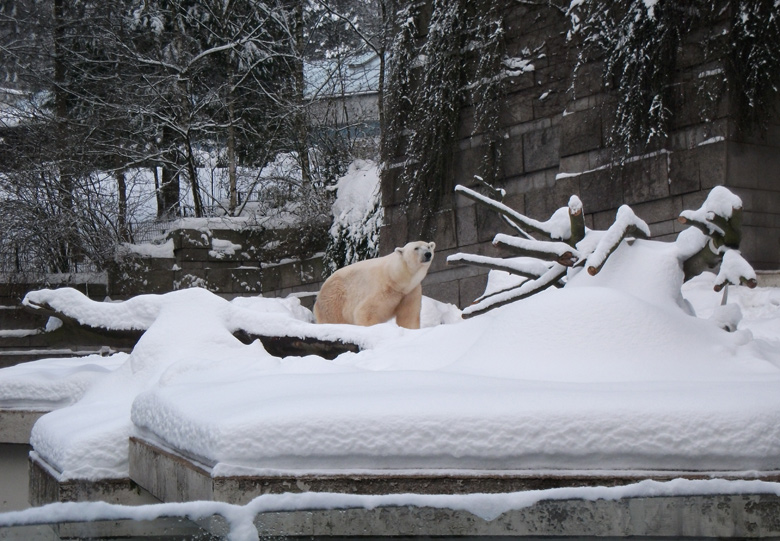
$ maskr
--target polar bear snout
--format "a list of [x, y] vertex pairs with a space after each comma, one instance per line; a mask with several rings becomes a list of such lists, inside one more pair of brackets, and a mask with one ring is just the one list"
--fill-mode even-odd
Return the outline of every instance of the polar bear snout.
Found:
[[433, 256], [432, 252], [430, 251], [426, 251], [425, 253], [424, 251], [422, 258], [423, 262], [430, 262]]

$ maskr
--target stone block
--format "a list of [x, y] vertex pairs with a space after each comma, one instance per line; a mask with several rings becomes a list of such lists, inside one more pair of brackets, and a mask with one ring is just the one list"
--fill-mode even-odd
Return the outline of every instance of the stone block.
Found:
[[534, 116], [533, 101], [537, 96], [536, 92], [522, 91], [508, 94], [502, 102], [500, 112], [500, 125], [506, 127], [525, 123], [533, 120]]
[[506, 178], [518, 176], [524, 172], [524, 162], [522, 141], [522, 137], [508, 137], [500, 141], [501, 158], [500, 156], [500, 171], [503, 177]]
[[598, 230], [605, 231], [614, 223], [616, 215], [616, 209], [612, 210], [607, 210], [599, 212], [593, 214], [593, 229]]
[[777, 190], [780, 185], [780, 149], [766, 146], [729, 142], [727, 146], [727, 170], [725, 184], [729, 187]]
[[589, 153], [586, 152], [567, 156], [562, 156], [559, 165], [559, 169], [557, 176], [565, 177], [566, 176], [572, 176], [591, 171]]
[[184, 249], [202, 249], [211, 247], [211, 232], [206, 230], [202, 231], [193, 229], [177, 229], [169, 232], [169, 238], [172, 238], [174, 242], [174, 252]]
[[280, 289], [291, 288], [300, 285], [301, 271], [301, 263], [297, 260], [292, 262], [283, 264], [278, 267], [281, 279]]
[[433, 239], [409, 239], [409, 241], [418, 240], [422, 240], [426, 241], [435, 240], [436, 244], [436, 250], [446, 250], [457, 246], [457, 238], [455, 218], [455, 211], [451, 209], [447, 209], [437, 213], [435, 217], [435, 234]]
[[265, 266], [261, 267], [260, 282], [261, 280], [261, 293], [265, 295], [270, 292], [281, 289], [282, 285], [280, 265], [274, 265], [272, 266]]
[[[704, 191], [694, 192], [682, 195], [682, 202], [683, 210], [695, 210], [701, 207], [710, 191]], [[687, 227], [688, 226], [683, 226], [681, 230]]]
[[459, 287], [459, 301], [456, 305], [462, 309], [472, 304], [474, 300], [478, 298], [484, 293], [487, 282], [487, 277], [488, 273], [487, 269], [481, 269], [482, 274], [461, 279], [458, 281]]
[[631, 205], [662, 198], [669, 196], [669, 178], [667, 160], [667, 155], [665, 152], [657, 155], [627, 163], [622, 169], [622, 186], [623, 200], [626, 204]]
[[[780, 215], [773, 212], [756, 212], [752, 209], [756, 207], [746, 199], [743, 195], [742, 199], [744, 208], [749, 210], [745, 211], [743, 215], [743, 225], [746, 225], [771, 229], [780, 229]], [[762, 194], [765, 192], [758, 192], [757, 193]]]
[[476, 202], [467, 206], [458, 207], [455, 211], [455, 217], [457, 242], [460, 247], [478, 242], [477, 226], [476, 219]]
[[604, 66], [602, 61], [591, 60], [580, 66], [573, 80], [573, 96], [578, 99], [603, 92], [603, 76]]
[[304, 286], [322, 282], [325, 270], [324, 267], [324, 263], [322, 257], [318, 257], [305, 260], [300, 262], [301, 276], [301, 285]]
[[602, 137], [602, 127], [600, 109], [589, 109], [583, 111], [570, 113], [562, 117], [561, 130], [561, 145], [560, 152], [561, 156], [569, 156], [600, 148], [603, 144]]
[[453, 166], [454, 180], [455, 184], [468, 185], [472, 184], [476, 175], [480, 175], [482, 161], [486, 148], [479, 146], [462, 149], [455, 152]]
[[429, 284], [423, 283], [423, 295], [427, 296], [440, 302], [449, 303], [457, 306], [459, 302], [459, 290], [457, 281], [450, 281], [444, 282]]
[[550, 127], [552, 128], [539, 130], [527, 133], [523, 135], [523, 145], [524, 167], [525, 171], [535, 171], [555, 167], [559, 165], [560, 156], [561, 131], [559, 127]]
[[[759, 190], [751, 190], [742, 189], [738, 190], [732, 190], [741, 197], [746, 213], [763, 213], [780, 215], [780, 191], [773, 191], [765, 189]], [[780, 183], [777, 188], [780, 189]]]
[[166, 270], [151, 270], [147, 265], [127, 265], [125, 261], [120, 267], [112, 268], [109, 273], [108, 294], [114, 297], [125, 297], [140, 294], [160, 294], [173, 291], [176, 272], [170, 268]]
[[231, 291], [237, 294], [258, 294], [262, 293], [261, 269], [258, 267], [253, 268], [252, 267], [241, 268], [233, 269], [231, 273], [232, 283]]
[[560, 66], [556, 66], [537, 75], [546, 77], [547, 82], [542, 82], [541, 86], [537, 86], [537, 93], [536, 98], [532, 103], [535, 119], [548, 118], [559, 119], [565, 109], [568, 99], [566, 92], [566, 85], [562, 84], [560, 80], [554, 78], [559, 75]]
[[230, 268], [207, 268], [205, 274], [206, 282], [206, 286], [209, 291], [220, 294], [227, 294], [235, 292], [233, 286], [234, 284], [233, 275], [234, 269]]
[[201, 263], [209, 262], [211, 259], [209, 255], [209, 248], [183, 248], [175, 251], [177, 262], [181, 265], [189, 264], [194, 262]]
[[669, 166], [670, 193], [674, 195], [695, 191], [701, 189], [700, 178], [699, 163], [697, 159], [697, 151], [694, 149], [671, 152]]
[[681, 196], [676, 197], [671, 197], [643, 203], [639, 203], [631, 206], [632, 209], [637, 216], [649, 224], [676, 220], [680, 213], [684, 210], [682, 206], [683, 201]]
[[757, 269], [777, 269], [777, 261], [780, 261], [780, 229], [775, 229], [759, 228], [751, 226], [743, 226], [743, 237], [740, 249], [744, 257], [754, 265]]
[[386, 207], [401, 204], [406, 200], [406, 191], [402, 184], [402, 179], [404, 168], [402, 161], [400, 165], [392, 164], [388, 167], [383, 169], [380, 180], [382, 199], [382, 206]]
[[728, 184], [728, 161], [727, 144], [724, 142], [720, 142], [697, 147], [696, 157], [699, 167], [699, 174], [700, 184], [702, 189], [710, 189], [716, 186]]
[[525, 194], [525, 208], [527, 216], [540, 221], [545, 221], [551, 217], [554, 212], [560, 208], [568, 205], [569, 200], [572, 195], [577, 195], [581, 193], [580, 180], [579, 176], [564, 178], [557, 179], [551, 187], [544, 189], [538, 189], [530, 191]]
[[505, 223], [500, 214], [484, 205], [480, 204], [475, 204], [475, 213], [477, 233], [477, 238], [478, 242], [491, 242], [497, 233], [513, 234], [512, 229]]
[[404, 220], [390, 224], [383, 225], [380, 230], [380, 255], [387, 255], [397, 247], [403, 246], [406, 242], [407, 234], [407, 222], [404, 218]]
[[648, 224], [651, 232], [651, 238], [654, 240], [659, 240], [663, 241], [676, 239], [678, 233], [675, 230], [675, 220], [667, 220], [667, 221], [652, 223]]

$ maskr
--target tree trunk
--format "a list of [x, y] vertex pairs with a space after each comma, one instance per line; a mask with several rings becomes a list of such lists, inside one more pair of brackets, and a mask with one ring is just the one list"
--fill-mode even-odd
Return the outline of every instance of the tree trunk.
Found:
[[53, 26], [54, 56], [53, 60], [55, 120], [56, 124], [59, 177], [58, 181], [59, 211], [62, 229], [60, 239], [56, 267], [59, 272], [70, 272], [73, 265], [73, 253], [77, 240], [74, 233], [73, 214], [73, 178], [68, 163], [68, 131], [67, 127], [68, 103], [65, 85], [64, 32], [65, 28], [64, 13], [64, 0], [53, 0]]
[[118, 169], [116, 175], [118, 198], [118, 204], [117, 227], [119, 240], [122, 242], [131, 242], [131, 240], [127, 222], [127, 190], [125, 173], [124, 169]]
[[190, 138], [188, 135], [186, 140], [187, 158], [187, 168], [192, 192], [194, 211], [195, 217], [204, 217], [203, 209], [196, 166]]
[[[180, 210], [180, 195], [179, 172], [176, 149], [169, 149], [164, 152], [164, 160], [161, 166], [162, 172], [161, 182], [157, 191], [158, 199], [158, 210], [157, 215], [158, 219], [166, 220], [173, 219], [179, 216]], [[171, 129], [164, 126], [162, 129], [162, 145], [170, 145], [172, 140]]]
[[295, 50], [296, 54], [294, 76], [296, 113], [294, 130], [301, 169], [301, 179], [304, 185], [311, 183], [310, 168], [310, 162], [308, 152], [308, 130], [304, 105], [304, 63], [303, 59], [304, 39], [303, 6], [303, 1], [298, 1], [294, 9]]
[[229, 201], [228, 214], [235, 217], [236, 209], [238, 204], [237, 191], [237, 168], [235, 148], [234, 102], [231, 89], [228, 98], [228, 113], [227, 148], [229, 187]]

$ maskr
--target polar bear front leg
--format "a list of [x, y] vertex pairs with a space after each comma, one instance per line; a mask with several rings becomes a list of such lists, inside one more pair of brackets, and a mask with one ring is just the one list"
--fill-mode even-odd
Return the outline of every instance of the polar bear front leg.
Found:
[[420, 329], [420, 321], [422, 289], [420, 284], [402, 299], [397, 308], [395, 314], [396, 318], [396, 322], [399, 326], [411, 329]]

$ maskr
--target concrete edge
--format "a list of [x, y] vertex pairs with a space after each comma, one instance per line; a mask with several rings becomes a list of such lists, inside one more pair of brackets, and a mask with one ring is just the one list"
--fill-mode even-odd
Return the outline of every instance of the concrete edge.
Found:
[[[307, 510], [261, 513], [254, 520], [261, 538], [272, 536], [392, 537], [403, 536], [508, 536], [523, 537], [568, 536], [680, 538], [765, 537], [780, 536], [780, 496], [769, 494], [714, 494], [695, 496], [663, 496], [589, 500], [583, 499], [544, 500], [505, 512], [492, 519], [483, 518], [465, 510], [433, 507], [395, 506], [353, 509]], [[483, 475], [461, 476], [408, 475], [364, 476], [360, 475], [211, 477], [211, 467], [138, 437], [131, 439], [131, 477], [163, 501], [197, 499], [209, 490], [214, 500], [242, 505], [262, 494], [322, 491], [352, 494], [384, 494], [410, 492], [424, 494], [518, 491], [557, 486], [609, 486], [637, 482], [638, 477], [567, 475], [552, 477]], [[223, 520], [216, 517], [211, 523], [202, 525], [209, 531], [225, 533]], [[693, 478], [709, 478], [706, 474], [689, 474]]]
[[[88, 502], [101, 501], [113, 504], [136, 506], [161, 503], [129, 478], [94, 481], [81, 479], [59, 480], [56, 469], [43, 458], [33, 451], [29, 458], [29, 496], [30, 504], [36, 507], [55, 502]], [[61, 538], [85, 539], [90, 538], [102, 539], [151, 537], [155, 539], [176, 538], [195, 538], [203, 532], [201, 528], [188, 520], [177, 518], [159, 518], [153, 521], [112, 520], [77, 523], [60, 523], [52, 526], [55, 533]]]
[[39, 418], [49, 412], [46, 410], [0, 409], [0, 443], [28, 444], [32, 428]]

